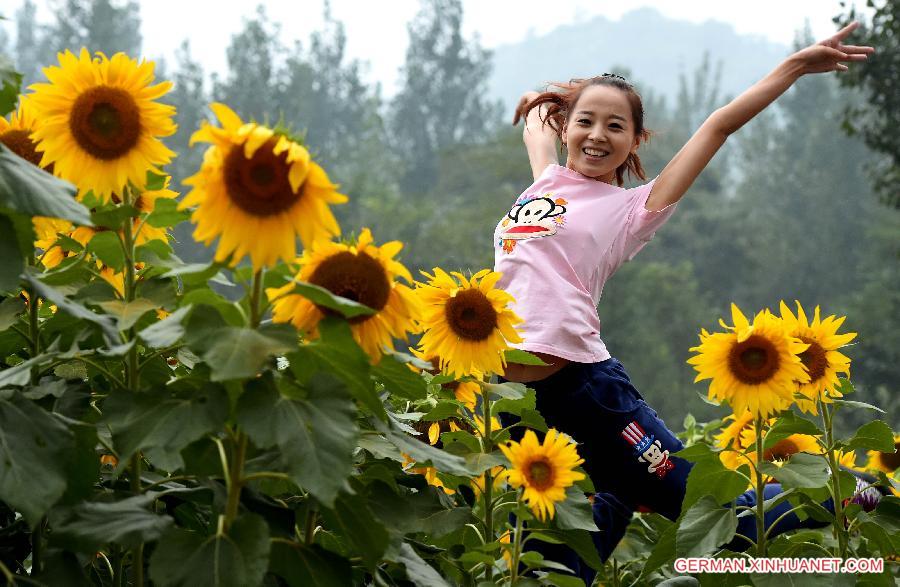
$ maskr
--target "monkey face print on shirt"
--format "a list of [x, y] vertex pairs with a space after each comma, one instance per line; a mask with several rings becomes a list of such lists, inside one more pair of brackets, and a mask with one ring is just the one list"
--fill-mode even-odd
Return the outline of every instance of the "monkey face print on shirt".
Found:
[[500, 223], [499, 244], [505, 253], [512, 253], [518, 240], [551, 236], [557, 233], [558, 229], [564, 226], [567, 200], [560, 198], [553, 198], [553, 194], [548, 193], [542, 196], [529, 196], [517, 201]]

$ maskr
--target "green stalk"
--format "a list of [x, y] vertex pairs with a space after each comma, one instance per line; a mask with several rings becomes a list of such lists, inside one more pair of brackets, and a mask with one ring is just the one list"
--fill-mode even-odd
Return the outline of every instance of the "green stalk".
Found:
[[834, 448], [833, 421], [833, 415], [828, 405], [819, 398], [818, 403], [822, 414], [825, 436], [825, 441], [830, 472], [830, 488], [835, 511], [835, 516], [833, 522], [833, 530], [839, 546], [839, 554], [840, 558], [846, 558], [848, 545], [847, 533], [844, 527], [844, 511], [840, 489], [839, 470]]
[[[228, 494], [226, 504], [224, 523], [226, 532], [238, 515], [242, 487], [246, 482], [243, 472], [249, 440], [248, 436], [237, 428], [234, 437], [234, 451], [228, 473]], [[249, 303], [250, 317], [250, 328], [257, 328], [262, 318], [260, 303], [262, 297], [264, 270], [260, 269], [254, 273]]]
[[765, 521], [764, 515], [765, 511], [765, 498], [763, 476], [758, 466], [763, 458], [763, 436], [762, 432], [764, 420], [758, 413], [756, 419], [756, 458], [757, 464], [754, 468], [756, 477], [756, 492], [757, 506], [756, 517], [757, 539], [757, 557], [766, 557], [766, 544]]
[[[485, 502], [485, 540], [492, 542], [494, 538], [492, 488], [493, 482], [491, 470], [489, 467], [485, 472], [485, 484], [483, 494]], [[482, 439], [482, 447], [484, 454], [488, 454], [492, 451], [491, 408], [489, 393], [485, 387], [482, 387], [482, 394], [484, 417], [484, 435]], [[486, 579], [493, 582], [493, 564], [486, 565]]]
[[[124, 296], [126, 304], [135, 300], [136, 286], [135, 261], [135, 242], [132, 220], [129, 216], [123, 222], [123, 237], [122, 241], [124, 257]], [[138, 345], [134, 344], [128, 352], [125, 358], [125, 383], [129, 391], [136, 394], [139, 390]], [[132, 569], [133, 583], [135, 587], [144, 587], [144, 543], [139, 543], [132, 550]], [[130, 488], [135, 495], [141, 495], [141, 472], [142, 464], [140, 450], [131, 457], [129, 466]], [[131, 189], [126, 187], [123, 193], [123, 206], [130, 206], [133, 202]], [[127, 341], [133, 341], [136, 335], [135, 329], [131, 328], [127, 333]]]
[[[40, 355], [39, 308], [40, 301], [35, 288], [30, 287], [26, 290], [28, 294], [29, 342], [29, 352], [31, 359]], [[45, 515], [40, 521], [32, 535], [32, 575], [39, 573], [42, 567], [43, 551], [43, 535], [48, 522]], [[33, 387], [38, 384], [40, 375], [40, 365], [34, 365], [30, 371], [30, 383]], [[33, 253], [29, 261], [30, 265], [36, 265]]]
[[[510, 585], [515, 585], [518, 579], [518, 570], [522, 544], [522, 516], [516, 516], [516, 522], [515, 533], [513, 543], [513, 550], [511, 558], [510, 581]], [[518, 502], [519, 507], [522, 507], [521, 490], [520, 492]]]

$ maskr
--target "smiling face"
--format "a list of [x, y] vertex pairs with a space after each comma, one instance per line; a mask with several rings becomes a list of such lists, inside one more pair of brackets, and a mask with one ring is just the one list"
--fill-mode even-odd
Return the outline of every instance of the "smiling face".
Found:
[[563, 128], [562, 138], [568, 150], [566, 166], [582, 174], [611, 184], [615, 182], [617, 169], [638, 146], [631, 106], [626, 94], [618, 88], [606, 85], [590, 85], [583, 90]]

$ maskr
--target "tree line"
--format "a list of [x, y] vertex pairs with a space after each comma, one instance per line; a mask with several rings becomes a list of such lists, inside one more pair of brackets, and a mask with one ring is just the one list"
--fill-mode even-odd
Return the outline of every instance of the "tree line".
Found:
[[[887, 407], [882, 419], [898, 422], [900, 404], [890, 393], [900, 356], [896, 321], [900, 308], [897, 257], [898, 212], [875, 181], [891, 158], [841, 129], [849, 105], [864, 103], [867, 90], [823, 75], [801, 80], [779, 103], [739, 132], [696, 182], [675, 215], [634, 263], [626, 264], [608, 285], [599, 306], [604, 338], [652, 405], [676, 428], [688, 411], [703, 419], [714, 412], [696, 398], [692, 370], [684, 363], [701, 327], [712, 328], [732, 301], [751, 311], [798, 299], [805, 307], [821, 305], [824, 314], [848, 314], [845, 330], [859, 332], [859, 344], [850, 349], [859, 400]], [[408, 26], [409, 44], [397, 94], [386, 98], [379, 86], [364, 81], [365, 63], [346, 55], [346, 31], [325, 6], [324, 25], [308, 39], [287, 47], [279, 41], [278, 26], [260, 5], [226, 47], [228, 69], [220, 76], [206, 73], [187, 39], [178, 47], [174, 64], [162, 63], [157, 76], [176, 82], [167, 100], [176, 106], [179, 131], [168, 144], [180, 155], [169, 168], [175, 189], [199, 168], [202, 150], [188, 148], [189, 137], [207, 115], [209, 101], [225, 102], [243, 117], [279, 123], [303, 138], [351, 202], [336, 211], [345, 233], [369, 226], [379, 241], [399, 239], [406, 244], [402, 258], [408, 267], [476, 270], [493, 265], [492, 232], [496, 223], [531, 179], [519, 129], [500, 119], [501, 106], [486, 94], [492, 54], [462, 33], [462, 0], [422, 0], [420, 12]], [[57, 50], [87, 46], [91, 51], [143, 53], [137, 1], [56, 0], [50, 22], [37, 22], [35, 2], [26, 0], [11, 22], [14, 35], [0, 33], [0, 53], [12, 54], [28, 85], [41, 78], [40, 67], [54, 62]], [[640, 153], [650, 177], [655, 176], [711, 111], [725, 102], [718, 89], [715, 56], [710, 56], [698, 70], [682, 78], [679, 95], [669, 99], [655, 94], [639, 72], [626, 72], [644, 96], [647, 124], [655, 136]], [[206, 260], [207, 251], [189, 238], [189, 224], [176, 234], [178, 254], [187, 260]], [[875, 105], [867, 114], [868, 129], [887, 117]]]

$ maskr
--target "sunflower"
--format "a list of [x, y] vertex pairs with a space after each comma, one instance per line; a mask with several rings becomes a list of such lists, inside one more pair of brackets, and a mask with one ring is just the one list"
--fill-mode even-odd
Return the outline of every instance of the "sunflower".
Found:
[[[714, 437], [714, 446], [723, 450], [719, 454], [720, 460], [727, 468], [735, 470], [748, 461], [742, 454], [750, 447], [744, 443], [743, 430], [748, 426], [753, 426], [754, 415], [750, 412], [746, 411], [739, 417], [733, 413], [724, 420], [731, 420], [731, 423], [723, 427], [720, 433]], [[729, 447], [733, 450], [724, 450]]]
[[747, 410], [766, 417], [788, 407], [793, 400], [796, 381], [804, 383], [809, 381], [809, 376], [799, 356], [809, 345], [786, 334], [781, 320], [766, 309], [757, 314], [751, 324], [736, 305], [731, 305], [734, 326], [721, 325], [732, 332], [710, 334], [701, 337], [700, 345], [689, 350], [699, 353], [687, 360], [698, 372], [695, 382], [711, 378], [709, 396], [712, 401], [726, 400], [736, 414]]
[[147, 171], [160, 173], [159, 166], [169, 163], [174, 155], [158, 138], [173, 135], [177, 129], [172, 119], [175, 113], [175, 107], [154, 102], [172, 88], [172, 82], [166, 82], [150, 85], [154, 79], [154, 62], [139, 62], [120, 52], [109, 58], [99, 51], [93, 59], [87, 49], [82, 48], [79, 57], [68, 51], [58, 54], [59, 65], [43, 69], [50, 83], [32, 84], [29, 98], [41, 123], [33, 135], [38, 142], [37, 150], [43, 153], [40, 164], [44, 166], [52, 163], [56, 174], [74, 183], [83, 191], [92, 190], [103, 202], [108, 201], [112, 193], [119, 193], [130, 183], [140, 189], [146, 184]]
[[[9, 120], [0, 117], [0, 142], [15, 154], [35, 165], [40, 167], [41, 155], [37, 150], [37, 141], [33, 136], [39, 122], [34, 115], [33, 110], [26, 96], [20, 96], [18, 108], [10, 114]], [[52, 165], [50, 165], [48, 171], [52, 173]]]
[[[336, 295], [356, 301], [375, 310], [375, 314], [358, 316], [348, 319], [354, 338], [375, 363], [379, 361], [384, 347], [392, 348], [392, 337], [405, 339], [408, 332], [416, 332], [415, 321], [421, 314], [421, 304], [412, 289], [398, 281], [400, 277], [412, 284], [412, 278], [407, 269], [393, 257], [403, 248], [399, 241], [388, 242], [380, 247], [373, 244], [371, 232], [365, 227], [355, 245], [320, 241], [298, 259], [301, 268], [296, 279], [322, 287]], [[312, 340], [318, 336], [317, 325], [326, 315], [335, 314], [333, 310], [318, 305], [298, 294], [293, 294], [294, 284], [290, 283], [283, 287], [266, 289], [269, 299], [274, 301], [273, 320], [277, 322], [290, 322]]]
[[422, 322], [425, 332], [419, 343], [421, 351], [427, 355], [440, 357], [440, 368], [457, 377], [475, 372], [503, 374], [506, 363], [504, 353], [510, 343], [523, 342], [514, 326], [523, 321], [507, 306], [514, 301], [511, 295], [502, 290], [493, 288], [502, 274], [485, 269], [476, 273], [468, 280], [461, 273], [455, 272], [451, 276], [439, 268], [434, 268], [434, 276], [422, 272], [430, 281], [426, 284], [418, 283], [417, 292], [425, 305], [425, 314]]
[[[17, 110], [10, 114], [9, 120], [0, 117], [0, 142], [15, 154], [35, 165], [40, 167], [41, 155], [36, 149], [37, 143], [33, 135], [38, 126], [38, 121], [33, 113], [33, 109], [26, 96], [20, 96]], [[73, 228], [70, 222], [54, 218], [37, 216], [32, 218], [36, 237], [35, 246], [46, 253], [52, 248], [58, 237], [58, 233], [67, 233]], [[53, 173], [53, 165], [49, 164], [44, 170]], [[55, 252], [51, 257], [57, 256]]]
[[578, 456], [574, 442], [567, 436], [552, 428], [546, 434], [543, 443], [539, 443], [533, 430], [526, 430], [521, 443], [511, 441], [504, 445], [500, 445], [500, 449], [509, 460], [512, 467], [507, 473], [507, 481], [515, 488], [524, 487], [523, 497], [534, 514], [543, 521], [554, 516], [554, 504], [565, 500], [565, 489], [586, 475], [573, 469], [585, 461]]
[[846, 345], [856, 337], [856, 333], [837, 334], [837, 331], [847, 317], [836, 318], [833, 314], [823, 320], [820, 316], [820, 308], [816, 306], [812, 322], [809, 321], [799, 301], [795, 301], [797, 308], [797, 315], [793, 314], [785, 302], [781, 300], [780, 305], [781, 316], [788, 334], [809, 345], [799, 356], [809, 375], [809, 381], [801, 384], [797, 391], [807, 399], [796, 401], [802, 411], [818, 415], [818, 400], [828, 403], [832, 402], [832, 397], [843, 396], [837, 389], [839, 383], [838, 374], [842, 373], [849, 377], [850, 359], [836, 349]]
[[306, 148], [269, 128], [255, 123], [245, 123], [225, 104], [213, 103], [211, 108], [221, 123], [221, 128], [205, 123], [191, 138], [191, 144], [204, 141], [213, 145], [206, 150], [200, 171], [184, 182], [193, 188], [181, 203], [180, 208], [197, 206], [191, 220], [198, 225], [193, 237], [208, 246], [217, 236], [219, 240], [215, 261], [224, 261], [230, 256], [234, 265], [246, 255], [250, 255], [254, 270], [274, 265], [279, 258], [291, 263], [296, 256], [296, 235], [308, 249], [317, 241], [339, 235], [340, 229], [327, 204], [346, 203], [347, 197], [338, 193], [322, 168], [311, 160]]
[[890, 476], [900, 468], [900, 435], [894, 435], [894, 452], [888, 453], [872, 450], [867, 451], [867, 461], [866, 468], [872, 470], [879, 470], [884, 472]]

